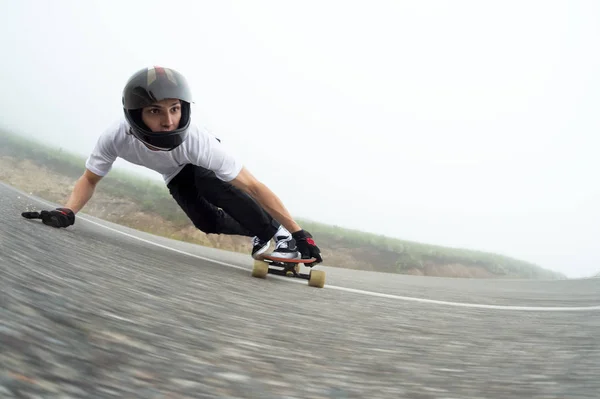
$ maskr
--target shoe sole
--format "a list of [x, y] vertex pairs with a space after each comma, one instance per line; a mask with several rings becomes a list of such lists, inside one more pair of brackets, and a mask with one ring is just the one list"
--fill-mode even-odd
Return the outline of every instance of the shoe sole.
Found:
[[264, 254], [269, 248], [270, 246], [270, 242], [267, 242], [265, 245], [251, 255], [254, 259], [259, 259], [260, 255]]
[[268, 254], [272, 257], [282, 258], [287, 259], [296, 259], [300, 258], [300, 256], [299, 252], [295, 251], [296, 252], [279, 252], [275, 251], [270, 254]]

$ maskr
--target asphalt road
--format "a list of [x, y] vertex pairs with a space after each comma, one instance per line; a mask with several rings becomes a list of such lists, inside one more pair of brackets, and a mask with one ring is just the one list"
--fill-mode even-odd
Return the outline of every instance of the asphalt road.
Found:
[[505, 281], [415, 277], [321, 267], [328, 272], [324, 289], [308, 287], [305, 281], [281, 278], [254, 279], [250, 275], [252, 261], [249, 257], [155, 237], [83, 215], [69, 229], [55, 229], [21, 217], [20, 212], [48, 205], [0, 183], [0, 376], [0, 398], [419, 398], [600, 398], [600, 280], [536, 281]]

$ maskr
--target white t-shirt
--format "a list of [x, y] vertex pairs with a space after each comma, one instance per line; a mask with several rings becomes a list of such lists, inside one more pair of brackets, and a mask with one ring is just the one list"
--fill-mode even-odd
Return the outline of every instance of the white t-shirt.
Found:
[[241, 162], [227, 150], [215, 137], [205, 130], [198, 128], [195, 124], [190, 124], [188, 137], [181, 145], [171, 151], [153, 151], [147, 148], [144, 144], [129, 133], [129, 125], [123, 117], [120, 121], [111, 126], [102, 133], [86, 162], [86, 168], [95, 174], [102, 176], [108, 175], [117, 156], [129, 162], [146, 167], [160, 173], [167, 184], [186, 164], [193, 164], [214, 171], [217, 177], [222, 180], [228, 182], [234, 179], [239, 173], [243, 166]]

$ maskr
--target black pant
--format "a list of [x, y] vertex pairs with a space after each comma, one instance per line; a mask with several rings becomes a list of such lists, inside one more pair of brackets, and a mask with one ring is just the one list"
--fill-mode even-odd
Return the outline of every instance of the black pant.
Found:
[[172, 196], [197, 228], [206, 233], [237, 235], [247, 236], [251, 237], [256, 236], [264, 240], [270, 240], [278, 230], [280, 223], [275, 220], [251, 197], [231, 184], [221, 180], [211, 171], [195, 165], [188, 164], [171, 180], [167, 186]]

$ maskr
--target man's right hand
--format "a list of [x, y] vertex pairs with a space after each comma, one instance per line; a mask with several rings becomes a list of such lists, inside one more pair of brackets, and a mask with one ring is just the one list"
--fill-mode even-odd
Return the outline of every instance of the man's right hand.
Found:
[[59, 208], [50, 211], [44, 210], [40, 212], [23, 212], [22, 215], [24, 218], [31, 219], [41, 219], [44, 224], [54, 227], [59, 228], [65, 228], [69, 226], [74, 224], [75, 220], [75, 215], [73, 211], [67, 208]]

